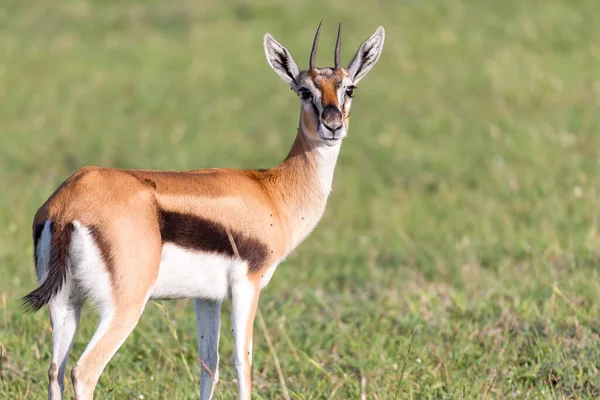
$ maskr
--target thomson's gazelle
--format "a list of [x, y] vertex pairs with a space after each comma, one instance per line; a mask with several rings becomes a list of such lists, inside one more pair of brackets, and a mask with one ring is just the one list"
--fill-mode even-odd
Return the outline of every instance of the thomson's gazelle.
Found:
[[201, 372], [200, 399], [210, 399], [218, 374], [218, 348], [221, 302], [231, 295], [235, 359], [240, 399], [250, 399], [251, 392], [252, 330], [260, 291], [269, 281], [278, 265], [314, 228], [324, 212], [341, 143], [348, 129], [350, 107], [355, 86], [372, 68], [380, 56], [384, 41], [384, 31], [381, 27], [362, 45], [346, 70], [340, 63], [340, 29], [334, 55], [334, 68], [316, 68], [315, 63], [320, 25], [313, 42], [308, 70], [301, 71], [288, 50], [267, 33], [264, 38], [264, 47], [269, 65], [301, 97], [301, 114], [296, 138], [288, 155], [280, 165], [266, 170], [213, 169], [179, 172], [109, 169], [90, 167], [80, 169], [67, 179], [36, 213], [33, 225], [33, 235], [36, 271], [41, 286], [23, 298], [33, 312], [48, 304], [52, 328], [52, 359], [49, 371], [48, 397], [54, 400], [62, 398], [66, 362], [75, 336], [83, 301], [89, 299], [97, 306], [100, 316], [98, 328], [71, 374], [76, 399], [91, 399], [102, 370], [136, 325], [148, 299], [195, 298], [200, 358], [213, 375]]

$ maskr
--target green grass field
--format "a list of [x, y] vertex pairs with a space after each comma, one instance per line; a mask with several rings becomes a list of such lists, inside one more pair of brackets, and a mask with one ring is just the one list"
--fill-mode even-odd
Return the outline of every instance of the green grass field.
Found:
[[[386, 28], [386, 43], [380, 62], [359, 86], [350, 132], [343, 145], [329, 205], [321, 225], [279, 269], [261, 297], [260, 306], [275, 352], [271, 352], [259, 321], [255, 322], [254, 397], [260, 400], [285, 397], [273, 360], [277, 355], [291, 399], [365, 399], [597, 398], [600, 393], [600, 28], [597, 0], [496, 1], [430, 0], [295, 2], [237, 1], [2, 1], [0, 12], [0, 399], [44, 399], [52, 336], [46, 310], [30, 316], [19, 309], [20, 298], [36, 286], [30, 234], [34, 211], [77, 168], [88, 165], [150, 169], [191, 169], [209, 167], [263, 168], [275, 165], [287, 154], [297, 127], [299, 100], [267, 66], [261, 40], [267, 30], [289, 48], [300, 65], [305, 68], [318, 20], [325, 18], [317, 64], [332, 65], [337, 22], [344, 22], [342, 58], [347, 63], [358, 47], [380, 24]], [[196, 397], [199, 372], [192, 301], [149, 303], [139, 325], [101, 375], [96, 399], [186, 399]], [[224, 307], [221, 343], [221, 376], [216, 399], [236, 397], [228, 303]], [[75, 363], [95, 329], [96, 314], [87, 306], [68, 367]], [[74, 397], [67, 377], [67, 398]]]

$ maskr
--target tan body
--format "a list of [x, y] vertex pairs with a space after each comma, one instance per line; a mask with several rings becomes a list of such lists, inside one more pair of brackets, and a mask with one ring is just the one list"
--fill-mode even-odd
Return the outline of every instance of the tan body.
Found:
[[199, 351], [203, 370], [200, 381], [200, 399], [211, 398], [218, 376], [218, 346], [221, 302], [230, 297], [232, 301], [232, 323], [235, 346], [235, 358], [240, 399], [251, 398], [252, 328], [260, 291], [269, 281], [279, 263], [313, 230], [324, 212], [342, 139], [346, 134], [353, 87], [376, 62], [383, 46], [383, 31], [380, 27], [361, 47], [347, 70], [339, 67], [339, 33], [336, 49], [336, 68], [316, 69], [314, 63], [318, 33], [311, 54], [311, 69], [300, 72], [289, 52], [269, 35], [265, 35], [265, 49], [270, 66], [303, 98], [298, 132], [290, 153], [279, 166], [265, 170], [212, 169], [178, 172], [109, 169], [91, 167], [82, 168], [67, 179], [36, 213], [33, 228], [36, 269], [41, 286], [25, 297], [26, 304], [34, 311], [48, 304], [53, 330], [53, 356], [49, 372], [49, 399], [61, 399], [66, 362], [77, 329], [81, 307], [88, 298], [98, 307], [100, 318], [98, 329], [71, 373], [76, 399], [91, 399], [102, 370], [136, 325], [147, 301], [153, 298], [195, 298]]
[[[269, 254], [260, 269], [249, 276], [256, 277], [276, 260], [288, 255], [299, 242], [314, 228], [324, 211], [328, 194], [321, 190], [317, 172], [318, 160], [304, 137], [299, 135], [290, 156], [279, 166], [268, 170], [253, 170], [209, 169], [177, 172], [109, 169], [94, 167], [82, 168], [72, 175], [48, 200], [37, 212], [34, 219], [34, 227], [48, 220], [58, 223], [77, 221], [86, 226], [96, 226], [105, 237], [110, 237], [113, 244], [112, 252], [116, 255], [134, 251], [137, 246], [145, 253], [150, 253], [155, 259], [144, 273], [149, 283], [158, 272], [162, 243], [157, 208], [216, 221], [234, 231], [241, 231], [268, 246]], [[112, 276], [116, 284], [120, 277]]]

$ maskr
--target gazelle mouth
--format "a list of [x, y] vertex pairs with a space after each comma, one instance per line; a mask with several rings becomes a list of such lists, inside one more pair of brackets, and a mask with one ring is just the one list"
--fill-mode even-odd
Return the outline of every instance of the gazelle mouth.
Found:
[[339, 143], [340, 143], [342, 138], [341, 136], [339, 137], [328, 137], [322, 138], [323, 142], [329, 147], [335, 146]]

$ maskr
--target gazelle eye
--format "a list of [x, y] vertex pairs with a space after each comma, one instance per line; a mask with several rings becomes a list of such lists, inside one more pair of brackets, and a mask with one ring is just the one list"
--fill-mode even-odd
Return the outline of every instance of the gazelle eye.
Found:
[[350, 86], [346, 88], [346, 95], [351, 98], [354, 96], [354, 90], [357, 88], [354, 86]]
[[299, 91], [300, 96], [302, 100], [309, 100], [312, 98], [312, 94], [309, 90], [305, 88], [301, 88]]

